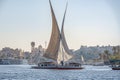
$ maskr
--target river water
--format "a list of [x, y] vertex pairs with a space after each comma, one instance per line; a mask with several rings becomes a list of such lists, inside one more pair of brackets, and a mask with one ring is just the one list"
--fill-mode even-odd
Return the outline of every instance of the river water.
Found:
[[81, 70], [57, 70], [41, 69], [31, 69], [31, 66], [29, 65], [0, 65], [0, 80], [120, 80], [120, 70], [112, 70], [110, 67], [106, 66], [84, 66], [85, 69]]

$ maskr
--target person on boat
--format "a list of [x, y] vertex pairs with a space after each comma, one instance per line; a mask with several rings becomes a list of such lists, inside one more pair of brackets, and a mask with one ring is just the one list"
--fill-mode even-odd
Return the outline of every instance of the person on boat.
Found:
[[62, 67], [64, 64], [64, 62], [62, 60], [61, 63]]

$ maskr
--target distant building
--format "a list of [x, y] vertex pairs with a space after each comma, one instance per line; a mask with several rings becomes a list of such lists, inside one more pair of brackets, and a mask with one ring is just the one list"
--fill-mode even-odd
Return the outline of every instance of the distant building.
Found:
[[[90, 47], [86, 46], [81, 46], [80, 49], [79, 49], [75, 51], [74, 52], [74, 57], [72, 58], [77, 59], [79, 59], [82, 54], [83, 56], [85, 61], [89, 63], [91, 63], [95, 61], [108, 61], [108, 55], [110, 55], [114, 53], [113, 48], [114, 47], [109, 45], [107, 46], [102, 46], [96, 45], [98, 46], [88, 46]], [[107, 54], [105, 53], [106, 49], [109, 53]]]
[[26, 62], [27, 65], [27, 61], [29, 58], [30, 53], [29, 52], [26, 54], [27, 53], [20, 49], [14, 49], [7, 47], [3, 48], [0, 52], [0, 56], [1, 64], [23, 64], [23, 62]]

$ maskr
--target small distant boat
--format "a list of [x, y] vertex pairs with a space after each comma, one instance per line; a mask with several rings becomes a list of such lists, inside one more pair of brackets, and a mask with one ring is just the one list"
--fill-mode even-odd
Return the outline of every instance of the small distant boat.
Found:
[[120, 70], [120, 66], [118, 67], [112, 67], [112, 70]]
[[81, 60], [82, 64], [85, 64], [85, 61], [83, 55], [81, 55]]
[[120, 60], [110, 60], [110, 62], [112, 70], [120, 70]]

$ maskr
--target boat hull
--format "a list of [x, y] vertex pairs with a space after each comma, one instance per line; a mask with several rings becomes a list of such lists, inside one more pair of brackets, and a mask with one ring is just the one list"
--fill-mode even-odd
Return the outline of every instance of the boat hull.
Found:
[[120, 70], [120, 67], [114, 67], [116, 68], [112, 68], [112, 70]]
[[82, 67], [68, 67], [64, 66], [63, 68], [63, 66], [57, 67], [45, 67], [33, 66], [32, 69], [52, 69], [65, 70], [75, 70], [79, 69], [79, 70], [84, 68]]

